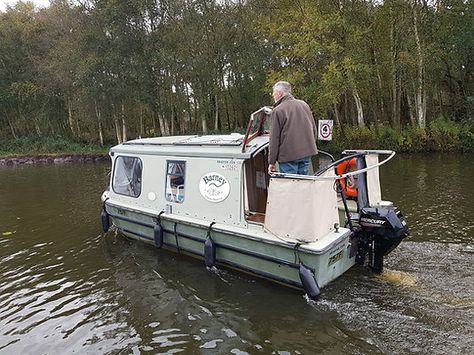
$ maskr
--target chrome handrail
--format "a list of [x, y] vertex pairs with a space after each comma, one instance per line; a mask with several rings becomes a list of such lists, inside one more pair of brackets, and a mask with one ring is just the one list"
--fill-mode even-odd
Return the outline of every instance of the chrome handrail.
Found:
[[390, 155], [386, 158], [378, 163], [365, 168], [353, 171], [343, 174], [339, 175], [321, 176], [292, 174], [288, 174], [276, 172], [271, 174], [270, 177], [285, 178], [289, 178], [305, 180], [336, 180], [345, 178], [351, 176], [355, 176], [380, 166], [386, 163], [393, 158], [396, 153], [390, 150], [377, 150], [355, 151], [348, 151], [343, 152], [354, 152], [358, 155], [377, 154], [386, 155]]

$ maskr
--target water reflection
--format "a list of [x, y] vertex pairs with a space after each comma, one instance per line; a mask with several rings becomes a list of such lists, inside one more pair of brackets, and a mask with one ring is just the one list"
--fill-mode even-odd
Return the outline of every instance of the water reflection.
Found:
[[429, 353], [436, 354], [474, 352], [472, 337], [474, 313], [474, 256], [472, 211], [474, 207], [468, 184], [474, 177], [474, 168], [467, 157], [435, 156], [399, 156], [381, 173], [384, 199], [393, 199], [408, 218], [413, 235], [386, 259], [388, 272], [381, 277], [371, 277], [364, 269], [356, 267], [325, 288], [320, 302], [309, 302], [297, 291], [222, 269], [207, 270], [202, 262], [147, 246], [110, 233], [104, 237], [99, 234], [99, 198], [107, 180], [108, 164], [98, 164], [0, 168], [0, 353], [178, 353], [259, 353], [300, 354], [312, 353], [331, 354]]

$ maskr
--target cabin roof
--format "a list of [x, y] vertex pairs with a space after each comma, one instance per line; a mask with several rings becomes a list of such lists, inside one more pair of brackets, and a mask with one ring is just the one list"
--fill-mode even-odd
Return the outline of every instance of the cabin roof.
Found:
[[243, 159], [249, 159], [255, 152], [268, 145], [269, 139], [268, 135], [260, 136], [250, 141], [247, 145], [244, 153], [242, 153], [242, 147], [244, 135], [237, 133], [232, 133], [225, 135], [206, 135], [172, 136], [149, 138], [145, 138], [128, 141], [122, 144], [113, 147], [109, 150], [114, 153], [125, 154], [164, 155], [168, 156], [222, 158]]

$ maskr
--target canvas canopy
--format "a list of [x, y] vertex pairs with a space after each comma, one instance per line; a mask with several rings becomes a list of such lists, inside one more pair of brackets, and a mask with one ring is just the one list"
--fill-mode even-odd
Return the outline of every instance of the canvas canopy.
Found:
[[334, 186], [334, 180], [303, 179], [282, 177], [272, 177], [269, 186], [265, 225], [266, 230], [279, 237], [287, 239], [293, 239], [305, 242], [312, 242], [320, 240], [334, 229], [334, 225], [339, 222], [337, 202], [337, 196]]

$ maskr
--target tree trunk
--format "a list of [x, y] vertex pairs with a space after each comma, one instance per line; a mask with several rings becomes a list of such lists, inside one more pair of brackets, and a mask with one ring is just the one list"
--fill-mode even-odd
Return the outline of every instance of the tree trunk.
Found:
[[39, 125], [37, 121], [35, 119], [35, 127], [36, 133], [40, 136], [41, 136], [41, 132], [42, 133]]
[[384, 122], [385, 120], [385, 115], [384, 100], [382, 83], [382, 79], [380, 73], [380, 69], [379, 71], [378, 65], [376, 65], [376, 69], [378, 82], [379, 95], [380, 99], [380, 114], [381, 116], [378, 120], [377, 118], [377, 122], [381, 121]]
[[[238, 118], [237, 113], [236, 102], [233, 95], [232, 94], [232, 88], [230, 87], [229, 86], [228, 93], [230, 99], [233, 116], [234, 123], [233, 128], [236, 129], [239, 127], [238, 124]], [[235, 80], [234, 81], [235, 83]]]
[[125, 110], [124, 103], [122, 100], [121, 108], [121, 112], [122, 130], [122, 142], [126, 142], [127, 140], [127, 130], [125, 118]]
[[401, 107], [402, 89], [401, 76], [398, 76], [397, 79], [397, 85], [396, 83], [397, 90], [397, 94], [396, 98], [395, 107], [397, 114], [397, 123], [399, 128], [397, 129], [401, 130]]
[[227, 129], [230, 133], [231, 129], [230, 118], [228, 104], [228, 99], [227, 94], [226, 94], [229, 89], [224, 83], [224, 78], [222, 74], [220, 77], [221, 88], [222, 87], [223, 96], [225, 112], [226, 116]]
[[76, 130], [76, 135], [79, 139], [81, 136], [81, 132], [80, 128], [79, 121], [78, 119], [75, 120]]
[[[34, 115], [32, 119], [34, 126], [34, 128], [38, 136], [39, 135], [40, 137], [41, 133], [41, 130], [37, 120]], [[18, 112], [21, 119], [22, 117], [22, 120], [27, 121], [24, 119], [24, 115], [22, 111], [20, 106], [18, 106]]]
[[14, 128], [13, 124], [10, 119], [6, 116], [7, 117], [7, 121], [9, 125], [13, 138], [16, 139], [18, 138]]
[[423, 56], [421, 42], [418, 32], [418, 20], [416, 8], [416, 1], [414, 1], [412, 5], [413, 15], [414, 33], [417, 51], [417, 88], [415, 96], [416, 103], [415, 103], [417, 122], [420, 128], [425, 128], [426, 124], [426, 100], [424, 86], [424, 69]]
[[349, 115], [351, 116], [351, 120], [353, 125], [355, 126], [356, 124], [356, 122], [353, 115], [349, 113], [349, 105], [347, 97], [347, 92], [344, 92], [344, 114], [345, 122], [348, 122], [349, 120]]
[[160, 135], [163, 136], [167, 135], [165, 131], [165, 128], [163, 116], [162, 117], [161, 113], [158, 113], [158, 120], [160, 131]]
[[363, 111], [361, 100], [356, 88], [354, 88], [353, 91], [353, 95], [355, 102], [357, 110], [357, 120], [358, 126], [362, 126], [361, 127], [365, 126]]
[[[158, 136], [157, 131], [158, 133], [158, 126], [157, 126], [155, 110], [152, 106], [151, 109], [152, 120], [153, 128], [153, 136]], [[161, 132], [160, 133], [161, 135]]]
[[392, 23], [390, 32], [391, 48], [391, 63], [392, 85], [392, 114], [391, 116], [392, 126], [395, 130], [399, 131], [401, 126], [400, 121], [400, 104], [399, 106], [400, 98], [400, 89], [398, 85], [398, 72], [397, 68], [398, 54], [398, 50], [395, 41], [394, 27], [394, 23]]
[[[372, 38], [371, 43], [371, 47], [372, 65], [374, 66], [377, 78], [378, 90], [378, 94], [379, 100], [376, 99], [376, 106], [378, 110], [374, 109], [375, 118], [375, 122], [379, 123], [385, 121], [385, 113], [383, 95], [382, 80], [378, 63], [377, 56], [374, 43]], [[377, 95], [374, 96], [377, 97]]]
[[166, 135], [170, 136], [168, 135], [170, 135], [172, 131], [171, 132], [170, 124], [168, 120], [164, 120], [164, 126]]
[[339, 112], [337, 106], [335, 102], [333, 105], [333, 109], [335, 117], [336, 125], [340, 127], [342, 127], [341, 125]]
[[171, 107], [171, 111], [170, 120], [171, 130], [170, 132], [172, 136], [175, 135], [175, 127], [174, 110], [174, 106]]
[[96, 116], [98, 124], [98, 132], [100, 144], [102, 146], [104, 145], [103, 132], [102, 124], [101, 119], [101, 113], [99, 109], [97, 104], [97, 100], [94, 99], [94, 103], [95, 107]]
[[142, 137], [144, 134], [144, 129], [143, 112], [143, 107], [140, 103], [140, 112], [139, 116], [140, 122], [140, 129], [139, 138], [143, 138]]
[[412, 98], [408, 92], [407, 95], [407, 105], [408, 103], [410, 121], [413, 126], [415, 126], [417, 122], [416, 123], [416, 118], [414, 113], [413, 104]]
[[69, 127], [74, 138], [75, 135], [74, 124], [74, 122], [72, 112], [72, 103], [70, 99], [68, 97], [67, 99], [68, 117], [68, 119]]
[[199, 130], [198, 125], [199, 127], [199, 121], [198, 116], [199, 118], [198, 107], [198, 102], [195, 96], [194, 99], [194, 110], [193, 108], [194, 120], [193, 129], [194, 131], [198, 131]]
[[187, 105], [188, 117], [188, 121], [186, 125], [185, 130], [189, 132], [193, 126], [193, 118], [192, 111], [193, 113], [192, 104], [192, 100], [191, 96], [189, 92], [189, 85], [187, 84], [184, 85], [184, 89], [186, 96]]
[[219, 113], [218, 98], [217, 93], [214, 97], [215, 101], [215, 115], [214, 126], [214, 130], [217, 132], [219, 129]]
[[120, 130], [118, 118], [117, 119], [116, 114], [114, 114], [114, 124], [116, 133], [117, 143], [120, 144], [123, 142]]
[[203, 134], [207, 134], [208, 132], [206, 116], [205, 114], [202, 116], [201, 123]]
[[203, 134], [207, 134], [208, 133], [207, 124], [206, 110], [204, 110], [204, 114], [201, 109], [201, 116], [202, 114], [201, 121], [201, 127]]
[[229, 113], [228, 102], [227, 95], [224, 94], [224, 100], [225, 108], [227, 123], [227, 129], [230, 133], [231, 129], [230, 117]]
[[114, 121], [115, 133], [116, 133], [117, 143], [120, 144], [123, 142], [121, 134], [119, 122], [115, 108], [115, 106], [116, 105], [112, 104], [112, 108]]

